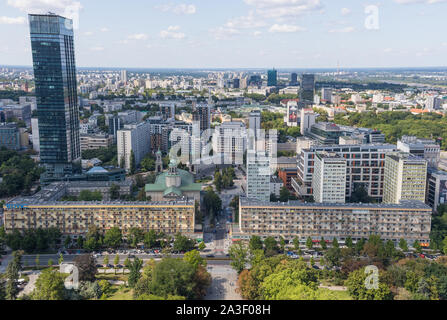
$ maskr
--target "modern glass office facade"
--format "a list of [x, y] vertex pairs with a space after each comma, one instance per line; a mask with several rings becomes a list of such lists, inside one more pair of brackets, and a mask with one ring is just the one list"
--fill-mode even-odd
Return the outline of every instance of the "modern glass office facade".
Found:
[[268, 86], [277, 86], [277, 71], [274, 69], [268, 71]]
[[300, 103], [304, 106], [313, 104], [314, 97], [315, 93], [315, 75], [313, 74], [302, 74], [301, 78], [300, 91]]
[[37, 108], [39, 123], [40, 147], [40, 155], [41, 161], [47, 168], [47, 175], [54, 176], [71, 174], [72, 163], [80, 160], [81, 156], [79, 128], [79, 109], [77, 101], [77, 91], [76, 72], [74, 52], [72, 21], [63, 17], [51, 14], [45, 15], [37, 15], [31, 14], [29, 18], [32, 50], [37, 102]]

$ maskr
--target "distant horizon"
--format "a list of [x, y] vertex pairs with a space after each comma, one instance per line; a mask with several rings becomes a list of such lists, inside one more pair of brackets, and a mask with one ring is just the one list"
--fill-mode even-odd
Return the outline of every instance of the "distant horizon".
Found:
[[[445, 66], [420, 66], [410, 67], [406, 66], [402, 67], [348, 67], [344, 68], [322, 67], [283, 67], [279, 68], [273, 67], [264, 67], [266, 68], [258, 67], [107, 67], [85, 66], [77, 66], [76, 69], [81, 69], [88, 70], [92, 69], [101, 70], [126, 70], [130, 71], [147, 70], [176, 70], [213, 71], [222, 71], [226, 70], [231, 71], [258, 71], [275, 69], [280, 72], [286, 72], [317, 71], [341, 71], [339, 72], [348, 71], [373, 71], [390, 70], [413, 71], [423, 71], [427, 70], [438, 71], [447, 71], [447, 65]], [[0, 68], [20, 68], [33, 69], [32, 65], [0, 65]]]

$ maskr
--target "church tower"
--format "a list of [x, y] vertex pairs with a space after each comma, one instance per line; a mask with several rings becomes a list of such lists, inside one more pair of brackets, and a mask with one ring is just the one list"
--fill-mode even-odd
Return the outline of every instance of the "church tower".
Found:
[[160, 173], [163, 172], [163, 165], [162, 158], [162, 154], [160, 150], [158, 150], [156, 154], [156, 158], [155, 169], [156, 173]]

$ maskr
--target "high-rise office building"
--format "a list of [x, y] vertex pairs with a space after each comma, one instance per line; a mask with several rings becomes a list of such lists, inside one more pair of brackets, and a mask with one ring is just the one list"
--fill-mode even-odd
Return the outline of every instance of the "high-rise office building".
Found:
[[200, 131], [202, 132], [208, 129], [210, 129], [211, 121], [211, 109], [210, 105], [206, 104], [202, 105], [198, 105], [196, 106], [194, 111], [193, 112], [193, 121], [198, 121], [200, 125]]
[[334, 153], [322, 152], [320, 153], [316, 153], [315, 160], [315, 170], [312, 181], [313, 194], [315, 202], [320, 203], [345, 203], [346, 183], [346, 176], [347, 160]]
[[290, 86], [297, 86], [298, 84], [298, 77], [297, 73], [292, 73], [291, 76]]
[[247, 145], [248, 150], [259, 151], [265, 151], [266, 142], [265, 141], [265, 134], [261, 134], [261, 111], [252, 111], [249, 116], [249, 126], [247, 138], [248, 138], [248, 147]]
[[326, 102], [331, 103], [332, 101], [332, 92], [333, 94], [332, 88], [322, 88], [321, 93], [321, 99]]
[[302, 74], [301, 76], [300, 91], [299, 90], [300, 96], [300, 106], [303, 107], [313, 104], [315, 92], [315, 75], [313, 74]]
[[268, 71], [268, 77], [267, 86], [277, 86], [277, 70], [273, 69]]
[[402, 200], [415, 200], [425, 202], [426, 194], [427, 165], [427, 161], [416, 156], [406, 153], [396, 153], [398, 152], [386, 155], [385, 166], [384, 192], [383, 201], [385, 203], [391, 203], [398, 204]]
[[45, 176], [62, 176], [73, 173], [73, 163], [80, 161], [81, 155], [79, 127], [79, 111], [78, 104], [75, 59], [74, 53], [72, 20], [54, 14], [40, 15], [30, 14], [29, 17], [34, 73], [40, 141], [40, 158], [47, 170]]
[[122, 83], [127, 84], [128, 80], [128, 77], [127, 70], [121, 70], [120, 74], [120, 78], [121, 82], [124, 82]]
[[268, 157], [261, 153], [255, 153], [251, 151], [247, 155], [247, 193], [246, 191], [247, 198], [261, 201], [270, 202], [270, 162]]

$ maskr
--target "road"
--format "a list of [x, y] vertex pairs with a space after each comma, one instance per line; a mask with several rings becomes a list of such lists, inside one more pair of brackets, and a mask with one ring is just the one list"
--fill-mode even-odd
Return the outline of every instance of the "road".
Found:
[[[55, 254], [44, 254], [39, 256], [39, 266], [47, 266], [50, 259], [53, 260], [54, 265], [58, 265], [59, 255]], [[207, 258], [208, 264], [211, 265], [229, 265], [230, 263], [229, 258], [221, 255], [220, 256], [216, 255], [215, 259], [211, 258]], [[36, 259], [37, 255], [23, 255], [22, 258], [22, 263], [23, 267], [30, 267], [36, 265]], [[145, 261], [152, 259], [158, 260], [162, 258], [161, 254], [157, 256], [145, 254], [135, 254], [134, 256]], [[80, 256], [77, 254], [73, 254], [69, 255], [63, 255], [64, 261], [69, 263], [73, 262], [76, 256]], [[119, 254], [119, 260], [118, 264], [124, 264], [125, 259], [130, 255], [124, 254]], [[104, 264], [104, 260], [105, 254], [96, 258], [97, 264]], [[108, 255], [109, 259], [109, 264], [114, 264], [115, 254]], [[170, 257], [177, 258], [183, 258], [183, 255], [170, 255]], [[202, 255], [202, 257], [206, 258], [206, 255]]]
[[241, 296], [236, 292], [237, 284], [237, 272], [229, 266], [221, 265], [208, 265], [207, 270], [211, 274], [212, 278], [212, 282], [207, 294], [204, 298], [206, 300], [242, 300]]
[[[235, 170], [236, 178], [234, 181], [234, 185], [233, 189], [223, 190], [219, 195], [222, 201], [223, 212], [219, 214], [216, 219], [217, 220], [216, 227], [216, 233], [204, 232], [204, 237], [207, 247], [216, 255], [224, 255], [228, 254], [230, 244], [229, 233], [229, 226], [228, 224], [230, 217], [235, 218], [230, 207], [230, 203], [234, 197], [243, 195], [242, 185], [244, 184], [244, 180], [242, 172], [236, 168]], [[209, 230], [209, 221], [204, 230]]]

